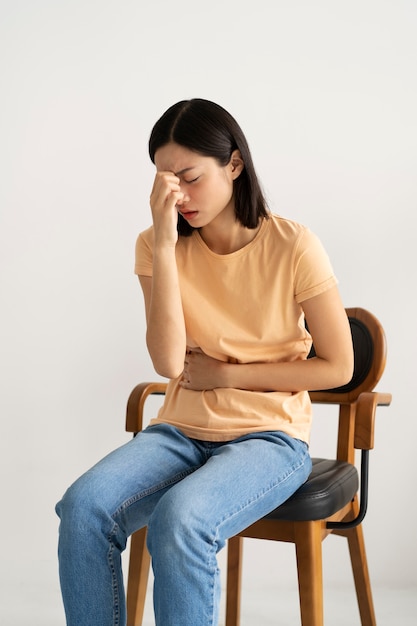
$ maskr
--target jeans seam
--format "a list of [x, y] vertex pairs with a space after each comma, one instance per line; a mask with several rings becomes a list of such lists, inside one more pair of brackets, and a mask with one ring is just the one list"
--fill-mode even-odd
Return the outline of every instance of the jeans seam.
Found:
[[217, 576], [219, 576], [218, 569], [216, 550], [214, 546], [214, 541], [211, 544], [211, 550], [209, 554], [210, 557], [208, 565], [212, 571], [211, 582], [210, 615], [208, 616], [210, 620], [210, 624], [207, 626], [213, 626], [214, 622], [215, 612], [215, 604], [214, 600], [215, 594], [215, 589], [217, 580]]
[[108, 554], [108, 561], [111, 573], [112, 579], [113, 605], [113, 618], [114, 626], [120, 626], [120, 594], [116, 571], [113, 560], [114, 545], [111, 540], [111, 536], [115, 534], [114, 531], [116, 524], [113, 527], [111, 535], [108, 538], [110, 544], [110, 548]]

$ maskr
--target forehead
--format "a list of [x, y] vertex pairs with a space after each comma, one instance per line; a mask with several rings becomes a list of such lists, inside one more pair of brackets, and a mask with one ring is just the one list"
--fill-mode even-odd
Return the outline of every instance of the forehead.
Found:
[[211, 157], [206, 157], [175, 143], [169, 143], [158, 149], [155, 153], [155, 164], [158, 171], [169, 171], [173, 172], [177, 175], [204, 164], [212, 160]]

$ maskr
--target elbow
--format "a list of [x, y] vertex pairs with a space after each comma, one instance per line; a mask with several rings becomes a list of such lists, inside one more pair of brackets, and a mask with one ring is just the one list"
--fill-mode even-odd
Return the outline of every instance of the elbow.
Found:
[[153, 366], [157, 374], [165, 378], [169, 379], [173, 379], [177, 378], [182, 375], [184, 365], [183, 360], [180, 364], [170, 360], [166, 359], [161, 360], [157, 359], [152, 359]]
[[348, 384], [352, 379], [354, 371], [354, 366], [353, 353], [351, 358], [347, 358], [342, 361], [337, 369], [337, 379], [334, 387], [342, 386]]
[[348, 367], [344, 367], [340, 373], [340, 377], [337, 386], [342, 386], [348, 384], [352, 380], [353, 374], [353, 366], [352, 368]]
[[155, 372], [160, 376], [169, 379], [175, 379], [181, 376], [182, 372], [182, 370], [180, 371], [166, 367], [163, 367], [159, 368], [155, 366], [154, 365]]
[[348, 354], [342, 358], [338, 358], [334, 360], [325, 360], [326, 364], [323, 371], [323, 377], [321, 389], [326, 389], [331, 390], [348, 384], [352, 380], [354, 368], [353, 352], [352, 355]]
[[345, 361], [345, 368], [346, 380], [345, 384], [349, 383], [351, 381], [354, 374], [354, 355], [353, 346], [352, 346], [348, 356]]
[[157, 374], [165, 378], [174, 379], [182, 375], [184, 367], [184, 360], [186, 347], [184, 338], [184, 344], [179, 341], [174, 345], [166, 341], [161, 341], [158, 336], [158, 341], [153, 340], [149, 335], [146, 336], [148, 352], [151, 358], [154, 369]]

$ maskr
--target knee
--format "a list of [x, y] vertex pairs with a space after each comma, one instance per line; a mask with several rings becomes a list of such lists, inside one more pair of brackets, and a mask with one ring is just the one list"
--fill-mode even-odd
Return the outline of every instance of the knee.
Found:
[[62, 525], [75, 530], [81, 525], [85, 524], [86, 520], [91, 520], [98, 507], [96, 490], [92, 487], [86, 474], [74, 482], [67, 490], [60, 501], [56, 505], [55, 509], [57, 514], [61, 521]]
[[210, 522], [206, 513], [192, 498], [175, 493], [171, 490], [162, 497], [149, 519], [147, 541], [149, 550], [154, 558], [158, 552], [166, 556], [167, 552], [189, 550], [190, 543], [215, 543], [215, 533], [210, 528]]

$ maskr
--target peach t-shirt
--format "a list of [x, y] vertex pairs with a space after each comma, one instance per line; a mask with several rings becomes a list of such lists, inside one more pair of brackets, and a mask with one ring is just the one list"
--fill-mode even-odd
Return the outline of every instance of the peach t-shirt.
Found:
[[[272, 214], [269, 219], [264, 220], [255, 238], [248, 245], [233, 253], [222, 256], [213, 252], [205, 245], [197, 229], [188, 237], [179, 237], [176, 253], [188, 346], [199, 347], [208, 355], [217, 359], [237, 363], [293, 361], [299, 359], [306, 359], [311, 347], [311, 338], [304, 325], [304, 318], [300, 303], [329, 289], [337, 283], [328, 257], [319, 240], [308, 228], [295, 222]], [[227, 441], [251, 432], [279, 430], [308, 443], [310, 434], [311, 408], [308, 392], [263, 392], [226, 388], [203, 391], [184, 390], [178, 385], [179, 378], [169, 382], [164, 404], [151, 424], [163, 422], [173, 425], [192, 438], [211, 441]], [[152, 276], [153, 226], [139, 235], [136, 246], [135, 274]]]

